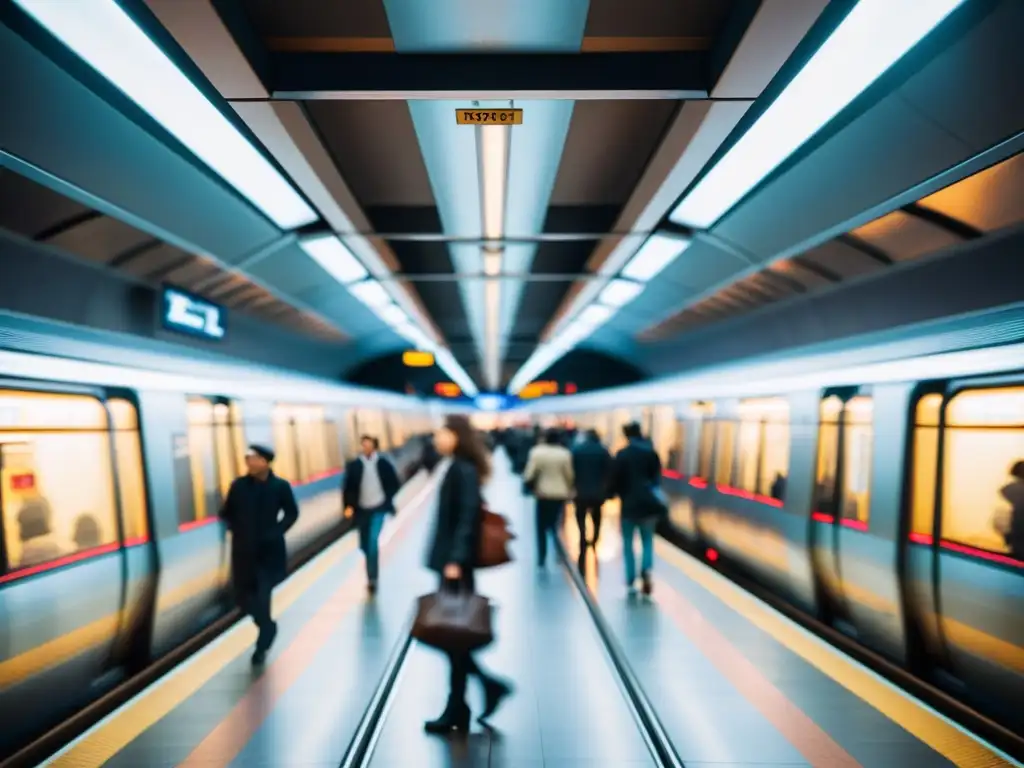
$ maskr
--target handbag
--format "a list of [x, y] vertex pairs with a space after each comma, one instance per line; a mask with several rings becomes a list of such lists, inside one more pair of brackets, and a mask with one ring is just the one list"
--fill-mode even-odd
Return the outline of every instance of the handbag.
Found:
[[424, 644], [447, 652], [466, 653], [482, 648], [494, 641], [490, 600], [462, 588], [453, 591], [441, 588], [437, 592], [421, 596], [417, 600], [416, 615], [411, 632], [413, 638]]
[[512, 562], [513, 558], [508, 550], [508, 543], [515, 538], [509, 527], [508, 519], [483, 505], [481, 512], [481, 524], [476, 565], [477, 569], [495, 567]]

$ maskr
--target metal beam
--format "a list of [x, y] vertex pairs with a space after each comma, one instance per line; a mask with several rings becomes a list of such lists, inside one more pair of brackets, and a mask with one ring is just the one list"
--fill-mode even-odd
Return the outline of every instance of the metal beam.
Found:
[[395, 281], [410, 282], [457, 282], [465, 280], [514, 280], [534, 282], [568, 282], [593, 280], [603, 276], [587, 273], [531, 273], [509, 272], [492, 275], [482, 272], [462, 273], [397, 273], [376, 278], [381, 282], [391, 282]]
[[458, 236], [441, 233], [397, 233], [375, 232], [357, 233], [336, 233], [343, 241], [347, 238], [374, 238], [396, 242], [418, 242], [489, 246], [500, 247], [504, 245], [533, 244], [552, 242], [586, 242], [640, 235], [644, 237], [649, 236], [653, 232], [602, 232], [542, 233], [534, 235], [510, 235], [495, 239], [488, 239], [481, 236]]
[[599, 99], [707, 99], [710, 69], [707, 52], [701, 51], [625, 53], [368, 53], [278, 52], [269, 54], [268, 78], [273, 100], [364, 100], [555, 99], [576, 100]]

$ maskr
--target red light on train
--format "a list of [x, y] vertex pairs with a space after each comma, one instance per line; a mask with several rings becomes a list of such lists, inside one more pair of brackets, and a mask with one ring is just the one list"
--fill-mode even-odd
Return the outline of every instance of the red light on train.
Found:
[[12, 475], [10, 479], [10, 484], [11, 490], [23, 491], [35, 488], [35, 476], [31, 473], [24, 473], [26, 474]]
[[565, 384], [564, 390], [564, 394], [569, 395], [577, 393], [577, 384], [569, 382]]
[[711, 548], [707, 548], [705, 553], [706, 559], [710, 562], [716, 562], [719, 558], [719, 554], [716, 549]]

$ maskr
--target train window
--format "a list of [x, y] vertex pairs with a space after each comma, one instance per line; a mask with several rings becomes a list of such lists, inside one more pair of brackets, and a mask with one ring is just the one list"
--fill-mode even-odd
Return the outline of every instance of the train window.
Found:
[[714, 451], [715, 433], [715, 422], [708, 420], [702, 420], [698, 422], [700, 431], [700, 438], [697, 476], [706, 480], [711, 480], [711, 475], [712, 459]]
[[870, 489], [873, 433], [873, 400], [867, 396], [857, 396], [847, 402], [843, 411], [843, 474], [841, 507], [839, 511], [842, 518], [857, 521], [864, 524], [868, 524], [870, 509]]
[[673, 462], [672, 451], [678, 444], [678, 422], [675, 416], [674, 408], [670, 406], [655, 406], [651, 410], [651, 428], [649, 433], [652, 444], [662, 463], [663, 467], [675, 469], [677, 465]]
[[757, 493], [758, 463], [761, 451], [762, 427], [760, 420], [747, 419], [745, 418], [740, 420], [737, 450], [737, 471], [736, 486], [741, 489]]
[[355, 410], [351, 410], [346, 413], [346, 425], [345, 460], [351, 460], [357, 457], [358, 453], [358, 443], [359, 439], [358, 418]]
[[325, 430], [327, 445], [327, 459], [329, 468], [333, 469], [343, 467], [344, 463], [341, 454], [341, 439], [337, 422], [332, 419], [325, 421]]
[[934, 392], [920, 398], [915, 409], [915, 421], [913, 441], [913, 464], [911, 494], [911, 533], [932, 536], [933, 526], [938, 468], [939, 416], [943, 396]]
[[138, 542], [148, 539], [147, 506], [145, 490], [145, 483], [137, 411], [133, 403], [119, 398], [109, 400], [107, 404], [113, 418], [114, 428], [115, 456], [117, 463], [117, 477], [123, 517], [125, 542]]
[[671, 447], [668, 452], [668, 461], [667, 466], [671, 469], [679, 471], [686, 475], [690, 474], [691, 470], [688, 465], [688, 456], [685, 451], [686, 445], [686, 426], [684, 420], [677, 418], [673, 418], [674, 430], [674, 436], [671, 443]]
[[305, 483], [320, 479], [341, 468], [341, 461], [336, 448], [331, 448], [332, 443], [337, 446], [336, 424], [328, 421], [323, 407], [307, 405], [296, 406], [279, 404], [274, 407], [272, 421], [276, 456], [275, 473], [295, 484]]
[[246, 475], [248, 471], [245, 460], [248, 451], [242, 409], [235, 400], [229, 403], [229, 414], [236, 466], [236, 476]]
[[1012, 554], [1024, 559], [1024, 551], [1015, 550], [1009, 535], [1014, 522], [1019, 531], [1019, 516], [1024, 514], [1024, 468], [1020, 465], [1024, 457], [1024, 387], [964, 391], [953, 397], [947, 404], [943, 465], [943, 492], [941, 526], [942, 538], [977, 548]]
[[0, 511], [8, 571], [43, 564], [74, 553], [114, 544], [117, 540], [117, 521], [107, 412], [99, 400], [88, 396], [6, 391], [0, 393]]
[[221, 498], [217, 475], [215, 442], [214, 437], [214, 404], [209, 399], [200, 397], [190, 397], [187, 401], [188, 446], [193, 489], [193, 520], [198, 521], [214, 516], [218, 513]]
[[839, 466], [838, 462], [839, 450], [839, 420], [843, 407], [842, 400], [836, 396], [831, 396], [822, 400], [820, 407], [815, 490], [814, 498], [815, 509], [827, 514], [836, 514], [836, 484]]
[[733, 483], [735, 448], [737, 425], [734, 421], [715, 421], [716, 432], [715, 445], [715, 484], [730, 487]]
[[[246, 450], [244, 443], [244, 429], [241, 423], [235, 420], [240, 414], [240, 410], [223, 403], [218, 403], [213, 407], [214, 427], [214, 444], [218, 486], [222, 499], [226, 498], [229, 489], [232, 483], [245, 470], [239, 471], [240, 467], [244, 467], [244, 457]], [[241, 445], [241, 455], [238, 454]]]

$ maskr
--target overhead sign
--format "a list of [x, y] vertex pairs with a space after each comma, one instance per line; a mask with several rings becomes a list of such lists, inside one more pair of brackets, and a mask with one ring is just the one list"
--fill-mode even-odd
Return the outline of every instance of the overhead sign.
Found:
[[475, 398], [474, 403], [477, 409], [485, 411], [497, 411], [505, 409], [508, 405], [508, 399], [504, 395], [488, 393], [479, 395]]
[[223, 308], [175, 288], [164, 287], [162, 299], [162, 318], [164, 327], [169, 330], [213, 340], [222, 340], [226, 333], [226, 313]]
[[461, 390], [458, 385], [453, 382], [437, 382], [434, 388], [435, 392], [438, 396], [452, 398], [461, 396]]
[[457, 125], [521, 125], [523, 121], [523, 109], [487, 109], [473, 108], [463, 109], [455, 109]]
[[550, 395], [557, 395], [559, 390], [557, 381], [535, 381], [526, 385], [519, 393], [520, 399], [530, 399]]
[[410, 367], [430, 367], [434, 365], [435, 361], [434, 355], [429, 352], [414, 350], [408, 350], [403, 353], [402, 359], [405, 366]]

